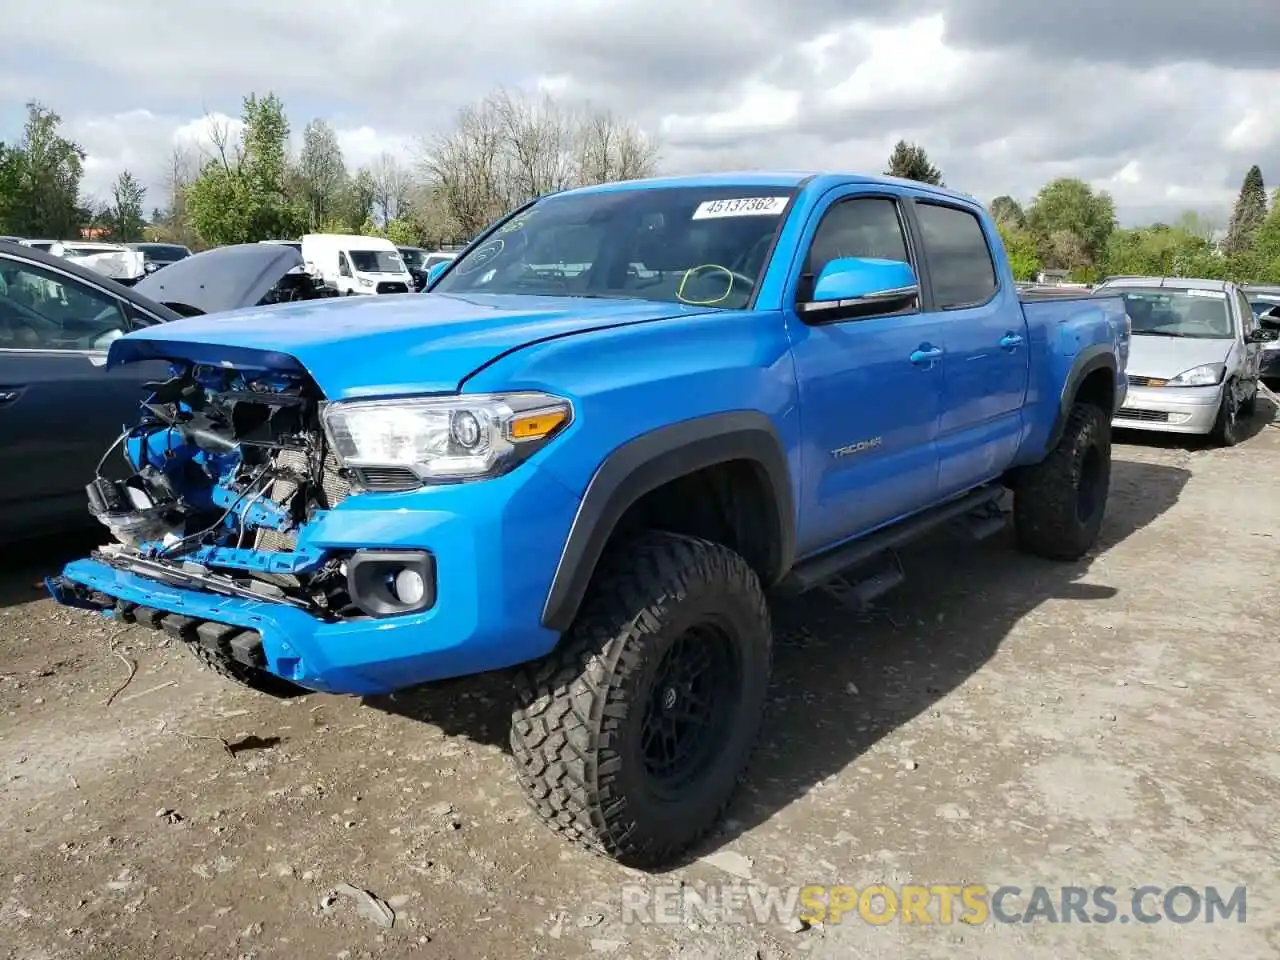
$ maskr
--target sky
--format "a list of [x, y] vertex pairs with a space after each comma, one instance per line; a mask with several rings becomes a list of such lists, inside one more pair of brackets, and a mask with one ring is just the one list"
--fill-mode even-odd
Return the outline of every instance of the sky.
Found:
[[1280, 2], [1273, 0], [775, 0], [484, 0], [430, 5], [379, 0], [221, 0], [216, 4], [151, 0], [41, 0], [38, 17], [6, 18], [0, 73], [0, 141], [17, 139], [28, 99], [38, 99], [62, 115], [67, 132], [87, 150], [84, 192], [105, 198], [116, 175], [127, 167], [148, 187], [148, 206], [163, 204], [166, 167], [175, 145], [207, 147], [207, 116], [237, 116], [244, 94], [274, 91], [283, 98], [296, 136], [313, 116], [333, 124], [350, 167], [370, 162], [385, 151], [413, 164], [423, 137], [448, 130], [459, 109], [499, 87], [538, 91], [609, 108], [657, 135], [664, 172], [772, 167], [879, 173], [898, 138], [921, 144], [951, 186], [987, 201], [1004, 193], [1026, 202], [1054, 176], [1077, 176], [1113, 194], [1122, 224], [1149, 222], [1193, 210], [1223, 224], [1250, 164], [1260, 164], [1270, 188], [1280, 184]]

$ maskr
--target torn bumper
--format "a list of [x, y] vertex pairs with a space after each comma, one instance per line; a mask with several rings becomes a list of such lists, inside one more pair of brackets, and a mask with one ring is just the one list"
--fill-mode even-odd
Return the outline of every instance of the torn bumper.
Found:
[[97, 609], [111, 616], [167, 629], [188, 642], [204, 643], [241, 662], [262, 668], [309, 690], [369, 696], [427, 682], [503, 668], [541, 657], [551, 650], [559, 636], [540, 625], [541, 612], [577, 507], [577, 499], [553, 477], [530, 464], [493, 480], [397, 493], [353, 494], [308, 527], [309, 545], [333, 551], [382, 550], [427, 550], [434, 558], [437, 581], [435, 605], [423, 612], [390, 617], [325, 620], [295, 606], [171, 584], [91, 558], [73, 561], [48, 586], [55, 599], [66, 605]]

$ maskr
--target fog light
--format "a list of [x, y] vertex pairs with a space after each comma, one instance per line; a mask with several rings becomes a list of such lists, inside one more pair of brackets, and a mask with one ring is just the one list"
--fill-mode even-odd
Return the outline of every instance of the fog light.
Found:
[[380, 618], [419, 612], [432, 608], [436, 599], [436, 570], [434, 557], [428, 551], [363, 550], [355, 553], [346, 559], [348, 593], [353, 604], [367, 615]]
[[407, 606], [414, 607], [420, 604], [425, 594], [425, 583], [422, 576], [417, 570], [409, 569], [402, 569], [394, 577], [394, 590], [399, 599]]

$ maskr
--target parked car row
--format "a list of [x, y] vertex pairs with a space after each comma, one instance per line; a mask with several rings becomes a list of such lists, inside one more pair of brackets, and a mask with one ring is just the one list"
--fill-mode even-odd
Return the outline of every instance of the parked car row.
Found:
[[75, 261], [122, 284], [129, 285], [136, 283], [148, 274], [192, 255], [188, 247], [178, 244], [148, 242], [126, 243], [112, 243], [88, 240], [59, 240], [10, 237], [0, 237], [0, 241], [5, 241]]

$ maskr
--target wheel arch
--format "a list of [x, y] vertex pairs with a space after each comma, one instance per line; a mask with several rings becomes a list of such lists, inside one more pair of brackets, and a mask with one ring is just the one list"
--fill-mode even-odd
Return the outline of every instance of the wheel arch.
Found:
[[626, 531], [625, 519], [662, 503], [664, 493], [668, 504], [685, 502], [703, 492], [714, 498], [719, 490], [729, 498], [717, 505], [729, 513], [722, 517], [735, 543], [766, 586], [774, 584], [792, 567], [795, 545], [795, 524], [791, 478], [784, 447], [769, 417], [754, 411], [733, 411], [682, 421], [636, 437], [611, 451], [592, 476], [567, 536], [540, 619], [544, 627], [563, 633], [572, 624], [601, 557], [615, 533]]

